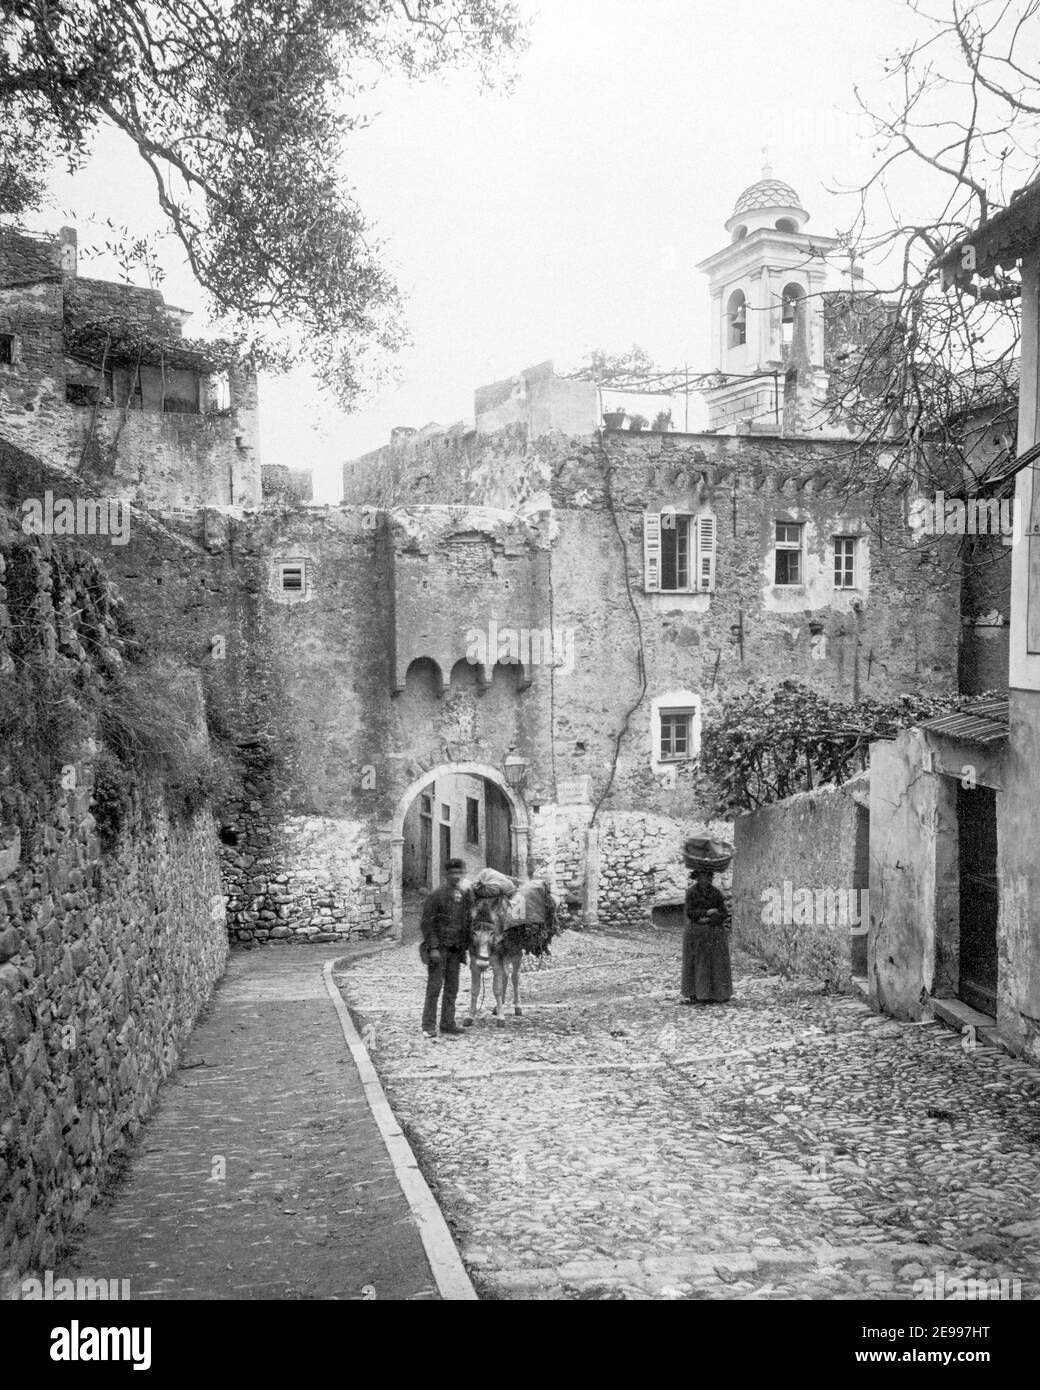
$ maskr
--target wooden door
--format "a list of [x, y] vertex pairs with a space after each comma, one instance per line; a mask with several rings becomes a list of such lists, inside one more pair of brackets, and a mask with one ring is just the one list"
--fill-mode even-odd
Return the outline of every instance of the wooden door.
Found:
[[996, 801], [993, 789], [981, 787], [968, 789], [958, 785], [959, 862], [960, 878], [959, 980], [958, 995], [965, 1003], [991, 1016], [996, 1015], [997, 963], [997, 925], [999, 902], [997, 875]]
[[431, 889], [434, 885], [432, 874], [432, 816], [423, 811], [420, 817], [420, 836], [419, 863], [423, 886]]
[[499, 788], [489, 781], [485, 781], [485, 861], [487, 866], [505, 874], [512, 875], [514, 871], [512, 850], [511, 815], [508, 801]]
[[451, 856], [451, 828], [449, 824], [440, 823], [439, 827], [440, 835], [440, 858], [437, 867], [437, 883], [443, 882], [443, 871], [444, 865]]

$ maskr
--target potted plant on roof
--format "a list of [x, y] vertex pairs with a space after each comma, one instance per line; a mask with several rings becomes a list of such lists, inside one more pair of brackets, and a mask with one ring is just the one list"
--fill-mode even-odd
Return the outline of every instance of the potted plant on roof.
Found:
[[629, 417], [629, 430], [639, 432], [646, 428], [649, 422], [647, 418], [641, 414], [637, 413]]
[[603, 414], [604, 423], [607, 428], [614, 429], [618, 429], [622, 428], [626, 413], [622, 407], [609, 410], [605, 410]]

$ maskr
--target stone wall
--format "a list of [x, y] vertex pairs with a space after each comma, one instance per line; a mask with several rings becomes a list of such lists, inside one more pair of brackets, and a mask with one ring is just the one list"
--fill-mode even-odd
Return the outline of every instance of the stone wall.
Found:
[[[663, 766], [657, 752], [662, 707], [695, 701], [707, 722], [725, 697], [758, 680], [796, 679], [839, 699], [953, 688], [960, 628], [953, 578], [919, 563], [899, 504], [883, 508], [840, 487], [848, 445], [835, 441], [669, 434], [529, 438], [522, 421], [491, 434], [400, 435], [389, 453], [354, 469], [356, 505], [333, 508], [272, 505], [243, 515], [210, 509], [135, 518], [127, 545], [99, 547], [142, 626], [202, 673], [214, 719], [244, 772], [242, 788], [222, 806], [221, 828], [231, 931], [245, 941], [342, 937], [384, 930], [398, 918], [396, 862], [407, 804], [423, 781], [464, 762], [500, 773], [511, 751], [524, 757], [532, 853], [560, 869], [568, 889], [580, 872], [586, 904], [606, 891], [614, 920], [649, 920], [663, 866], [677, 861], [682, 829], [703, 825], [713, 808], [692, 760]], [[643, 513], [714, 511], [718, 530], [716, 581], [711, 593], [647, 593], [643, 568]], [[660, 818], [674, 851], [640, 845], [654, 872], [637, 874], [600, 839], [591, 871], [583, 833], [595, 804], [605, 816]], [[807, 584], [795, 593], [772, 584], [773, 529], [778, 516], [801, 520], [806, 531]], [[863, 583], [856, 591], [835, 590], [828, 570], [831, 536], [839, 532], [860, 536]], [[540, 638], [509, 665], [495, 661], [493, 634], [508, 629]], [[581, 781], [589, 810], [574, 816], [565, 787]], [[283, 588], [279, 568], [288, 562], [305, 572], [300, 589]], [[473, 634], [488, 634], [488, 661], [472, 660]]]
[[[756, 680], [797, 680], [840, 700], [890, 697], [905, 690], [948, 691], [956, 687], [960, 635], [956, 578], [949, 569], [923, 564], [898, 499], [878, 509], [872, 496], [848, 492], [841, 482], [849, 462], [849, 445], [843, 441], [613, 432], [601, 439], [548, 435], [529, 442], [515, 425], [492, 435], [411, 436], [348, 469], [353, 500], [424, 502], [430, 496], [466, 507], [492, 503], [542, 518], [551, 542], [543, 620], [573, 639], [573, 663], [547, 672], [552, 715], [554, 776], [559, 780], [591, 775], [593, 800], [612, 782], [605, 809], [641, 808], [678, 819], [704, 818], [689, 764], [663, 770], [655, 761], [654, 701], [681, 690], [697, 694], [706, 721], [724, 697]], [[719, 524], [715, 592], [674, 594], [645, 592], [642, 530], [645, 511], [695, 512], [710, 506]], [[778, 517], [805, 524], [808, 576], [803, 588], [786, 590], [772, 583], [773, 533]], [[837, 532], [860, 537], [863, 582], [856, 591], [833, 588], [829, 547]]]
[[[687, 762], [663, 769], [653, 756], [658, 736], [653, 705], [675, 691], [697, 696], [704, 724], [711, 722], [723, 700], [757, 681], [795, 680], [840, 701], [891, 697], [905, 690], [955, 690], [959, 631], [955, 578], [920, 563], [917, 553], [890, 540], [906, 529], [898, 503], [877, 513], [868, 497], [848, 496], [835, 480], [844, 460], [843, 445], [762, 439], [618, 435], [604, 445], [572, 442], [553, 472], [553, 519], [559, 535], [552, 556], [553, 622], [575, 634], [574, 670], [555, 675], [556, 771], [560, 778], [591, 771], [595, 801], [613, 769], [613, 780], [603, 809], [643, 809], [679, 820], [702, 820], [711, 810]], [[695, 594], [647, 593], [643, 582], [643, 513], [670, 508], [681, 514], [710, 507], [718, 520], [715, 591]], [[777, 518], [799, 520], [805, 527], [808, 583], [790, 592], [772, 583], [773, 537]], [[864, 580], [857, 590], [834, 590], [829, 571], [830, 538], [839, 533], [858, 535]]]
[[[631, 811], [606, 813], [597, 832], [598, 875], [595, 887], [597, 924], [609, 927], [650, 926], [654, 907], [672, 907], [683, 901], [689, 878], [682, 857], [682, 847], [686, 838], [693, 835], [708, 835], [727, 841], [732, 839], [732, 824], [724, 821], [682, 822], [667, 817]], [[729, 874], [718, 877], [718, 887], [728, 888]]]
[[[89, 555], [42, 538], [11, 537], [0, 514], [0, 711], [4, 764], [0, 772], [0, 1222], [0, 1269], [52, 1266], [65, 1231], [82, 1218], [118, 1155], [132, 1139], [222, 970], [228, 948], [214, 821], [208, 811], [171, 810], [171, 786], [143, 768], [137, 777], [98, 738], [115, 689], [130, 690], [132, 642], [119, 596]], [[193, 749], [205, 752], [197, 684], [192, 686]]]
[[224, 807], [222, 834], [241, 834], [237, 843], [223, 847], [222, 857], [228, 924], [233, 939], [243, 943], [283, 942], [324, 943], [378, 935], [390, 930], [389, 864], [370, 826], [348, 820], [321, 816], [271, 815], [260, 801], [243, 813]]
[[[141, 330], [176, 347], [182, 336], [180, 312], [165, 305], [160, 291], [76, 277], [74, 255], [63, 263], [57, 243], [4, 231], [0, 233], [0, 332], [15, 335], [14, 361], [0, 364], [0, 411], [4, 436], [57, 468], [90, 478], [96, 496], [131, 498], [145, 506], [166, 507], [217, 505], [256, 506], [261, 499], [256, 373], [247, 361], [234, 362], [229, 372], [230, 406], [195, 415], [127, 407], [126, 383], [135, 363], [108, 363], [122, 383], [112, 402], [101, 399], [95, 406], [68, 401], [67, 385], [104, 385], [98, 365], [66, 356], [66, 325], [101, 320], [124, 323], [130, 332]], [[212, 374], [212, 367], [203, 364], [197, 373], [205, 383]]]
[[1012, 1050], [1040, 1064], [1040, 908], [1040, 873], [1037, 866], [1038, 813], [1037, 800], [1040, 783], [1040, 691], [1012, 690], [1010, 708], [1010, 735], [1003, 768], [1003, 794], [997, 794], [998, 877], [1000, 886], [997, 1021], [998, 1033]]
[[227, 939], [211, 816], [202, 812], [187, 826], [172, 825], [155, 791], [139, 797], [135, 815], [115, 851], [102, 856], [89, 805], [93, 768], [88, 757], [75, 763], [76, 788], [57, 798], [43, 827], [42, 844], [27, 852], [0, 885], [0, 1207], [0, 1270], [51, 1267], [64, 1235], [86, 1215], [117, 1155], [126, 1149], [152, 1107], [161, 1080], [177, 1066], [178, 1054], [224, 967]]
[[4, 1162], [0, 1182], [0, 1270], [51, 1267], [65, 1233], [85, 1216], [118, 1155], [125, 1150], [150, 1110], [161, 1080], [175, 1067], [181, 1049], [223, 969], [228, 945], [211, 815], [201, 812], [188, 825], [171, 824], [160, 795], [153, 788], [136, 799], [135, 813], [114, 851], [102, 855], [90, 806], [94, 770], [89, 756], [75, 763], [76, 787], [55, 798], [35, 846], [23, 846], [19, 864], [0, 883], [0, 1145]]
[[1001, 540], [982, 537], [971, 546], [965, 565], [962, 592], [962, 635], [960, 665], [960, 689], [967, 694], [1006, 690], [1008, 685], [1011, 564], [1011, 547], [1003, 544]]
[[[1040, 699], [1035, 692], [1011, 691], [1009, 738], [982, 745], [919, 728], [901, 732], [895, 740], [872, 748], [871, 799], [869, 981], [874, 1005], [898, 1018], [930, 1018], [933, 1000], [960, 996], [961, 872], [960, 795], [974, 788], [989, 788], [995, 795], [997, 863], [996, 978], [996, 1032], [1011, 1052], [1040, 1060], [1040, 969], [1037, 964], [1037, 917], [1031, 894], [1036, 878], [1036, 791], [1040, 774]], [[985, 927], [985, 921], [972, 922], [973, 935]]]
[[862, 774], [840, 787], [827, 787], [785, 799], [737, 818], [734, 829], [733, 900], [734, 940], [785, 972], [810, 975], [850, 988], [853, 976], [866, 973], [866, 934], [869, 923], [869, 776]]

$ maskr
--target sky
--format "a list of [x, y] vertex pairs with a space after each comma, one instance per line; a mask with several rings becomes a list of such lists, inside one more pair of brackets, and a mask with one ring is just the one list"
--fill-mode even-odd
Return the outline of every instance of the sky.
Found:
[[[871, 147], [852, 87], [878, 92], [883, 62], [915, 28], [902, 0], [790, 0], [782, 7], [751, 0], [521, 0], [531, 37], [510, 92], [482, 90], [474, 73], [455, 73], [416, 84], [388, 80], [368, 99], [374, 122], [351, 137], [345, 170], [384, 247], [384, 259], [404, 291], [411, 344], [396, 359], [396, 381], [386, 384], [349, 416], [336, 409], [304, 370], [261, 382], [261, 461], [314, 469], [317, 500], [337, 501], [342, 462], [386, 442], [394, 425], [449, 424], [472, 416], [474, 389], [546, 360], [570, 370], [593, 348], [617, 353], [638, 342], [662, 366], [709, 370], [706, 280], [695, 264], [729, 242], [723, 225], [742, 189], [760, 177], [765, 144], [775, 176], [793, 184], [811, 215], [807, 230], [829, 235], [852, 219], [852, 201], [827, 190], [857, 184], [870, 168]], [[35, 221], [42, 229], [73, 219], [82, 245], [104, 239], [106, 217], [140, 235], [162, 227], [140, 162], [111, 134], [100, 137], [89, 165], [74, 176], [56, 175], [51, 203]], [[167, 300], [195, 312], [185, 332], [204, 336], [203, 296], [191, 279], [176, 241], [160, 242]], [[115, 264], [103, 258], [80, 264], [83, 274], [119, 279]]]

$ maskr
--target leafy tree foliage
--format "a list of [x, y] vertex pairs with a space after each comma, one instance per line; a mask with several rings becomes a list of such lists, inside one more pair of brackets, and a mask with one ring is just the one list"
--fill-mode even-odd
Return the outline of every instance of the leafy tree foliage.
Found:
[[361, 359], [366, 349], [394, 350], [402, 341], [399, 296], [343, 173], [347, 137], [367, 123], [358, 98], [384, 72], [424, 77], [451, 64], [473, 64], [486, 78], [522, 41], [512, 0], [125, 0], [0, 0], [0, 211], [15, 215], [38, 203], [49, 165], [60, 155], [74, 170], [88, 159], [93, 135], [103, 123], [123, 132], [153, 177], [156, 199], [185, 250], [190, 267], [232, 334], [267, 366], [286, 365], [305, 349], [321, 377], [349, 405], [359, 390]]
[[701, 776], [719, 792], [713, 815], [731, 816], [828, 783], [840, 784], [867, 767], [870, 741], [894, 736], [900, 730], [960, 707], [968, 698], [954, 693], [942, 696], [904, 695], [886, 703], [868, 699], [852, 704], [837, 703], [798, 683], [787, 681], [775, 689], [761, 682], [726, 700], [702, 737]]

